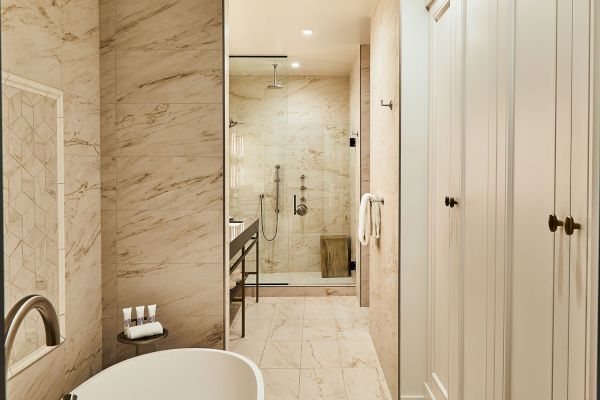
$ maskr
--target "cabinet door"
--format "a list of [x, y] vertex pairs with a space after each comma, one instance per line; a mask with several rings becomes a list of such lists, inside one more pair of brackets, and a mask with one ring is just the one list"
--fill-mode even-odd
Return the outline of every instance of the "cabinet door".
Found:
[[512, 227], [510, 249], [512, 256], [511, 273], [509, 282], [510, 320], [508, 329], [509, 345], [507, 379], [509, 383], [508, 396], [511, 400], [552, 399], [553, 385], [553, 333], [555, 284], [554, 279], [554, 252], [555, 238], [562, 234], [560, 227], [556, 234], [550, 233], [548, 227], [548, 214], [554, 210], [555, 171], [556, 85], [556, 0], [529, 0], [515, 2], [514, 101], [514, 122], [512, 187]]
[[456, 289], [457, 285], [458, 227], [458, 207], [449, 208], [445, 203], [445, 196], [457, 197], [460, 173], [457, 163], [460, 159], [460, 151], [459, 128], [456, 122], [460, 112], [457, 108], [456, 92], [459, 83], [456, 79], [457, 71], [455, 49], [455, 1], [446, 1], [435, 5], [430, 11], [430, 32], [429, 43], [430, 61], [430, 114], [429, 223], [428, 328], [428, 364], [427, 385], [435, 398], [448, 399], [456, 389], [456, 373], [458, 318]]
[[570, 156], [568, 168], [570, 187], [567, 191], [569, 212], [575, 222], [581, 225], [569, 238], [569, 309], [568, 327], [569, 331], [568, 354], [568, 399], [582, 399], [586, 398], [586, 336], [586, 323], [588, 304], [588, 236], [589, 232], [588, 203], [588, 194], [589, 174], [588, 170], [589, 142], [589, 107], [590, 65], [589, 61], [590, 29], [590, 2], [586, 0], [571, 0], [569, 4], [572, 8], [572, 54], [571, 93], [571, 123], [569, 152]]

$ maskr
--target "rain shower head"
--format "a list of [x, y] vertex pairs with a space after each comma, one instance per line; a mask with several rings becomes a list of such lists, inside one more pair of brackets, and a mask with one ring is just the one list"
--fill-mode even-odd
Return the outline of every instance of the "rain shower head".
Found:
[[277, 81], [277, 72], [278, 64], [273, 64], [273, 83], [268, 85], [267, 88], [268, 89], [281, 89], [285, 87]]

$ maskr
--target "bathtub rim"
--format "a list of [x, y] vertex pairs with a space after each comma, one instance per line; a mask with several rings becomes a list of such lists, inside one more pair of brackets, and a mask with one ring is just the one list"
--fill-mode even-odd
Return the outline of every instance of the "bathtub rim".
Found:
[[248, 358], [240, 354], [225, 350], [202, 348], [180, 348], [174, 349], [161, 350], [129, 358], [102, 370], [80, 384], [68, 393], [76, 394], [77, 389], [94, 380], [100, 375], [116, 366], [132, 362], [135, 360], [137, 361], [141, 358], [151, 357], [159, 353], [163, 353], [190, 352], [190, 351], [197, 352], [204, 352], [219, 353], [236, 358], [242, 361], [250, 367], [256, 379], [257, 389], [257, 399], [264, 399], [264, 381], [259, 367], [252, 361]]

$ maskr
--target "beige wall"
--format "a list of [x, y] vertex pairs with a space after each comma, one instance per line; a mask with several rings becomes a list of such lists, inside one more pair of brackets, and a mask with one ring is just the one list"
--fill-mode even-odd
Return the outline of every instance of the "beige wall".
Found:
[[[65, 249], [65, 277], [66, 339], [64, 343], [8, 382], [8, 399], [56, 399], [101, 369], [101, 260], [100, 231], [100, 158], [99, 105], [98, 3], [93, 0], [78, 0], [60, 3], [42, 0], [31, 2], [2, 0], [1, 4], [2, 20], [2, 69], [20, 76], [64, 91], [64, 105]], [[3, 139], [7, 135], [3, 129]]]
[[223, 99], [222, 0], [152, 0], [141, 2], [102, 0], [100, 10], [101, 30], [102, 192], [103, 270], [103, 366], [133, 355], [132, 346], [117, 345], [115, 337], [122, 327], [122, 307], [157, 303], [157, 317], [170, 331], [169, 338], [159, 343], [158, 348], [190, 347], [223, 347], [223, 301], [223, 178]]
[[[370, 256], [370, 332], [391, 393], [395, 400], [398, 395], [398, 246], [399, 222], [399, 139], [400, 135], [399, 110], [399, 48], [399, 25], [400, 17], [398, 0], [378, 0], [371, 22], [371, 153], [370, 176], [371, 193], [384, 198], [385, 202], [381, 209], [382, 215], [381, 238], [371, 243]], [[393, 101], [393, 110], [380, 106], [381, 99], [385, 103]]]
[[[264, 223], [266, 236], [272, 237], [275, 229], [275, 192], [274, 173], [276, 164], [281, 165], [280, 206], [278, 237], [272, 242], [260, 239], [261, 272], [314, 272], [319, 278], [321, 269], [320, 236], [326, 234], [341, 234], [350, 236], [350, 193], [349, 160], [353, 150], [348, 145], [349, 79], [345, 76], [279, 76], [285, 88], [276, 90], [266, 88], [272, 76], [230, 76], [230, 117], [240, 123], [231, 129], [230, 165], [232, 169], [230, 191], [230, 215], [237, 218], [258, 218], [260, 214], [259, 195], [264, 192]], [[293, 215], [293, 197], [295, 193], [300, 203], [300, 177], [305, 174], [307, 216]], [[293, 273], [280, 279], [293, 279]]]

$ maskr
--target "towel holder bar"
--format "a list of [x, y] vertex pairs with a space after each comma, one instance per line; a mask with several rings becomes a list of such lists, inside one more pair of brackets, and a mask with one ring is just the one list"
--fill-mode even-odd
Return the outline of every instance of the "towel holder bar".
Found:
[[384, 205], [384, 199], [383, 198], [379, 199], [370, 200], [371, 202], [375, 202], [380, 203], [383, 205]]

